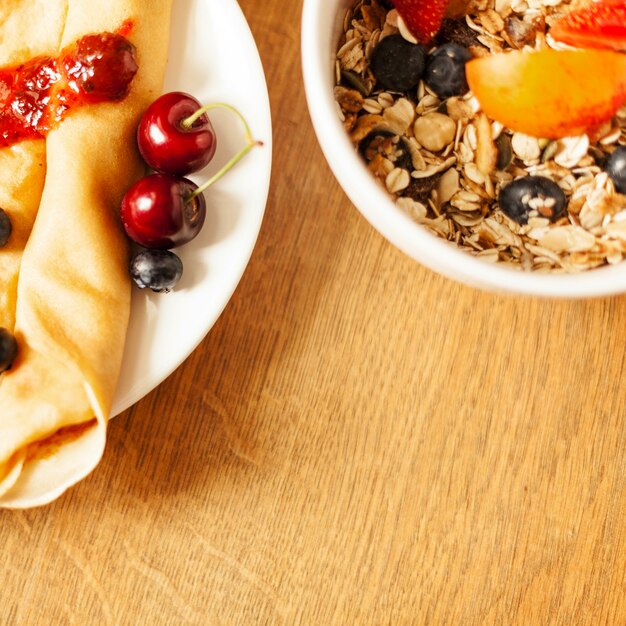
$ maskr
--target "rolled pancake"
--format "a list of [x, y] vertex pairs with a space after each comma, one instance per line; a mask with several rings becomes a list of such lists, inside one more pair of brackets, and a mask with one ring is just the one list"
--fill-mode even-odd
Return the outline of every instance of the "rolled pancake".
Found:
[[[25, 141], [10, 147], [0, 148], [0, 207], [10, 216], [13, 231], [8, 244], [0, 250], [0, 327], [14, 330], [18, 274], [23, 251], [31, 231], [40, 202], [45, 179], [45, 140], [38, 139]], [[4, 0], [0, 8], [0, 66], [11, 66], [28, 61], [35, 57], [56, 55], [61, 42], [67, 10], [67, 0]], [[46, 20], [33, 20], [33, 15], [46, 15]]]
[[141, 113], [161, 92], [168, 45], [171, 0], [70, 0], [62, 45], [66, 46], [85, 34], [116, 30], [128, 19], [135, 25], [127, 38], [136, 46], [139, 70], [132, 83], [129, 96], [121, 102], [106, 103], [78, 108], [47, 137], [47, 175], [36, 222], [24, 253], [19, 276], [15, 330], [21, 353], [10, 371], [0, 379], [0, 507], [27, 507], [47, 503], [92, 470], [101, 458], [106, 438], [106, 425], [120, 369], [130, 308], [127, 243], [118, 217], [122, 194], [144, 170], [133, 140]]

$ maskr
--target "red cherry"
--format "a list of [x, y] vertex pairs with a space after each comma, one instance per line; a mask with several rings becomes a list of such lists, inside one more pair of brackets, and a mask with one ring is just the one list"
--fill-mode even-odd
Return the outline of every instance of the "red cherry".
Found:
[[198, 186], [190, 180], [169, 174], [157, 173], [142, 178], [129, 189], [122, 200], [121, 217], [126, 232], [131, 239], [142, 246], [149, 248], [167, 249], [183, 245], [195, 238], [202, 228], [206, 214], [206, 203], [202, 193], [197, 193]]
[[147, 164], [156, 171], [182, 175], [197, 171], [205, 167], [212, 159], [216, 150], [216, 134], [206, 113], [201, 113], [199, 117], [194, 116], [203, 106], [192, 96], [182, 92], [170, 92], [156, 99], [145, 112], [140, 122], [137, 133], [137, 141], [140, 152]]

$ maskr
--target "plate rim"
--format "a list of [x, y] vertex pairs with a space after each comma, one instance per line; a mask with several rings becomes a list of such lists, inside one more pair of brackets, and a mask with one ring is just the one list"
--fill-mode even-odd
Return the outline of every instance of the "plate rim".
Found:
[[[273, 159], [273, 133], [270, 98], [265, 71], [257, 44], [244, 13], [236, 0], [194, 0], [197, 2], [210, 3], [214, 6], [224, 5], [224, 13], [230, 12], [238, 22], [236, 30], [246, 34], [244, 42], [253, 54], [245, 61], [256, 74], [258, 69], [260, 93], [256, 94], [255, 106], [258, 110], [258, 114], [264, 119], [263, 151], [265, 151], [263, 181], [255, 191], [255, 205], [261, 207], [246, 221], [253, 234], [245, 252], [237, 260], [238, 268], [228, 289], [223, 292], [223, 296], [213, 315], [209, 317], [187, 350], [178, 358], [172, 359], [163, 370], [156, 375], [131, 387], [123, 396], [119, 397], [119, 381], [113, 398], [110, 419], [114, 418], [130, 408], [158, 387], [186, 361], [202, 342], [214, 326], [231, 300], [248, 266], [257, 243], [267, 208], [271, 179]], [[242, 41], [238, 41], [238, 45], [242, 46]]]

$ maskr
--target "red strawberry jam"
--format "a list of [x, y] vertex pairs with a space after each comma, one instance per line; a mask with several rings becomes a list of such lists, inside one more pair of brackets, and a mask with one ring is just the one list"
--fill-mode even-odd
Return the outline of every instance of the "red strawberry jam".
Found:
[[135, 48], [125, 37], [118, 33], [89, 34], [62, 50], [57, 58], [42, 56], [17, 66], [0, 68], [0, 147], [6, 147], [23, 140], [41, 138], [65, 118], [69, 111], [86, 104], [121, 100], [128, 94], [131, 83], [138, 69], [135, 56]]

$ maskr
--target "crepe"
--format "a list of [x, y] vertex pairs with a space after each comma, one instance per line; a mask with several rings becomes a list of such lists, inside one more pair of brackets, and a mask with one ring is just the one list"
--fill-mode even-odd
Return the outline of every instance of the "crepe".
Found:
[[[32, 228], [39, 205], [45, 179], [45, 140], [40, 139], [25, 141], [10, 147], [0, 148], [0, 206], [9, 216], [13, 226], [13, 232], [7, 245], [0, 250], [0, 327], [13, 331], [14, 326], [18, 275], [22, 254]], [[37, 56], [50, 56], [56, 54], [62, 37], [66, 11], [65, 2], [56, 3], [45, 0], [5, 0], [0, 7], [0, 66], [10, 66], [26, 62]], [[34, 21], [32, 15], [42, 14], [45, 9], [46, 20]]]
[[171, 0], [69, 0], [61, 45], [66, 46], [86, 34], [114, 31], [129, 19], [134, 26], [127, 37], [135, 46], [139, 70], [131, 85], [130, 94], [121, 102], [110, 102], [77, 108], [46, 139], [47, 174], [35, 223], [22, 258], [18, 280], [15, 332], [20, 350], [12, 369], [0, 377], [0, 507], [27, 507], [47, 503], [92, 470], [101, 458], [106, 438], [106, 426], [120, 368], [130, 308], [127, 243], [119, 221], [119, 206], [124, 192], [144, 169], [135, 147], [134, 136], [139, 118], [149, 103], [160, 94], [167, 54]]

